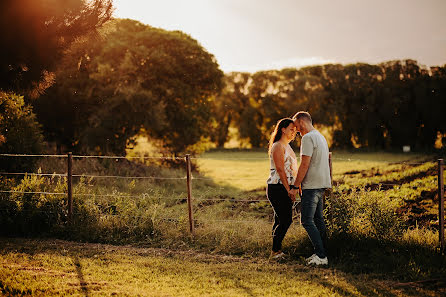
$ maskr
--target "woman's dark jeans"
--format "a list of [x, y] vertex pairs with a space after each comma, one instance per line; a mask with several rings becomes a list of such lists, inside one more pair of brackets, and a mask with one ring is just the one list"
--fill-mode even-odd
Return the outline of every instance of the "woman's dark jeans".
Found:
[[325, 240], [326, 234], [326, 227], [324, 222], [323, 213], [323, 196], [326, 189], [308, 189], [302, 191], [302, 195], [301, 220], [303, 226], [307, 232], [311, 242], [314, 248], [315, 254], [321, 258], [326, 258], [325, 248], [324, 250], [323, 240]]
[[274, 222], [272, 230], [273, 241], [273, 245], [272, 250], [276, 252], [282, 249], [282, 242], [284, 238], [286, 233], [292, 222], [292, 202], [288, 195], [288, 192], [282, 184], [267, 184], [267, 196], [274, 210]]

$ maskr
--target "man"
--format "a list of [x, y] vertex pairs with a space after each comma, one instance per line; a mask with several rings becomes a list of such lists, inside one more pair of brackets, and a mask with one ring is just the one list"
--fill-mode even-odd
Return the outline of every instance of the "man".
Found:
[[291, 200], [295, 198], [300, 185], [302, 190], [301, 218], [302, 224], [306, 230], [314, 248], [314, 254], [307, 259], [307, 265], [328, 265], [328, 258], [324, 247], [323, 240], [326, 235], [326, 229], [323, 216], [323, 196], [326, 188], [331, 188], [331, 183], [329, 163], [329, 151], [326, 138], [313, 127], [310, 114], [307, 112], [299, 111], [293, 118], [296, 129], [302, 136], [300, 154], [301, 160], [296, 179], [293, 188], [289, 193]]

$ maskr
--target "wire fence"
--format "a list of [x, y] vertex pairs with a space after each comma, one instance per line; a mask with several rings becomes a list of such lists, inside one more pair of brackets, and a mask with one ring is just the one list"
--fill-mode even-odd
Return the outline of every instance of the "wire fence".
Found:
[[[111, 194], [83, 193], [70, 193], [72, 178], [107, 179], [142, 180], [148, 180], [159, 181], [163, 180], [180, 181], [185, 181], [188, 191], [187, 195], [174, 197], [163, 197], [158, 199], [167, 200], [188, 201], [190, 230], [193, 233], [193, 224], [192, 199], [191, 184], [193, 180], [200, 180], [215, 181], [212, 177], [193, 176], [191, 172], [190, 165], [191, 159], [196, 160], [215, 160], [215, 158], [199, 157], [191, 157], [188, 155], [184, 157], [178, 157], [174, 156], [170, 157], [142, 156], [135, 157], [119, 156], [79, 155], [72, 155], [71, 153], [67, 155], [59, 155], [45, 154], [39, 155], [17, 154], [0, 154], [0, 157], [17, 158], [65, 158], [70, 162], [74, 159], [112, 159], [119, 160], [123, 159], [136, 160], [147, 160], [151, 159], [166, 160], [185, 161], [186, 169], [186, 175], [173, 177], [165, 176], [134, 176], [112, 175], [72, 174], [70, 166], [68, 166], [67, 173], [15, 172], [0, 172], [0, 176], [27, 176], [60, 177], [67, 178], [68, 182], [68, 192], [34, 191], [0, 190], [0, 193], [11, 194], [31, 194], [46, 195], [67, 196], [72, 206], [72, 197], [81, 197], [85, 196], [96, 197], [140, 198], [149, 197], [144, 193], [136, 195], [120, 194], [115, 193]], [[444, 179], [443, 175], [444, 165], [442, 158], [438, 161], [438, 187], [439, 209], [440, 242], [442, 250], [444, 249]], [[253, 203], [262, 202], [269, 202], [265, 199], [245, 199], [223, 198], [202, 198], [194, 198], [194, 203], [211, 202]], [[399, 162], [379, 160], [387, 165], [400, 165], [419, 166], [427, 164], [433, 164], [436, 162], [423, 162], [403, 161]], [[330, 153], [330, 166], [332, 161], [343, 162], [377, 162], [377, 160], [350, 158], [342, 158], [338, 157], [332, 158]], [[256, 157], [221, 157], [217, 160], [223, 160], [240, 161], [245, 160], [268, 161], [270, 158]], [[224, 180], [231, 181], [235, 180], [242, 181], [267, 181], [262, 178], [240, 177], [225, 177]], [[397, 188], [402, 186], [402, 183], [384, 182], [375, 182], [375, 186], [384, 187]], [[221, 220], [215, 219], [206, 221], [211, 222], [254, 222], [257, 220], [247, 220], [229, 219]], [[156, 219], [177, 222], [182, 221], [177, 218], [159, 217]], [[68, 209], [69, 218], [78, 213]], [[123, 216], [119, 214], [103, 213], [104, 216]], [[147, 216], [141, 216], [141, 218], [147, 218]], [[51, 212], [47, 210], [42, 212]], [[334, 187], [338, 186], [334, 183]]]
[[[72, 177], [81, 178], [100, 178], [109, 179], [150, 180], [186, 180], [188, 176], [176, 177], [154, 176], [133, 176], [111, 175], [74, 174], [71, 174]], [[186, 157], [168, 157], [146, 156], [133, 157], [121, 156], [84, 155], [72, 155], [72, 158], [85, 159], [91, 158], [104, 159], [138, 159], [143, 160], [147, 159], [170, 160], [181, 160], [185, 161]], [[33, 176], [40, 176], [67, 177], [69, 173], [46, 173], [24, 172], [0, 172], [0, 176], [10, 175]], [[67, 155], [43, 154], [40, 155], [23, 154], [0, 154], [0, 157], [45, 157], [66, 158], [70, 157]], [[260, 160], [269, 161], [269, 158], [257, 157], [226, 157], [217, 159], [230, 160]], [[434, 162], [410, 162], [404, 161], [398, 162], [381, 160], [380, 162], [384, 162], [388, 164], [415, 165], [423, 165]], [[332, 161], [363, 162], [376, 162], [375, 160], [350, 158], [340, 158], [334, 157]], [[264, 178], [234, 177], [225, 177], [224, 179], [229, 181], [236, 180], [259, 181], [264, 181]], [[402, 185], [401, 183], [395, 183], [379, 182], [378, 184], [382, 186], [393, 187], [398, 187]], [[201, 199], [204, 200], [237, 201], [243, 202], [246, 201], [267, 201], [266, 199], [262, 200], [246, 200], [224, 199], [220, 199]], [[214, 181], [216, 178], [208, 177], [199, 177], [191, 176], [191, 180], [205, 180]], [[199, 157], [192, 157], [189, 159], [198, 160], [215, 160], [215, 158]], [[114, 194], [100, 195], [102, 194], [72, 194], [75, 195], [90, 195], [107, 197], [108, 196], [117, 196]], [[35, 192], [21, 192], [23, 193], [46, 194], [67, 194], [65, 193]], [[117, 195], [119, 196], [128, 197], [139, 197], [142, 195]], [[9, 191], [11, 193], [21, 193], [16, 191]], [[185, 198], [177, 198], [181, 200]], [[8, 191], [0, 191], [1, 192], [8, 192]]]

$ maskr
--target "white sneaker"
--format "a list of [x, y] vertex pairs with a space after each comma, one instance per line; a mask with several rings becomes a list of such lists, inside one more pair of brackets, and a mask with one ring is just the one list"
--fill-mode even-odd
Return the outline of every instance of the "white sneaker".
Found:
[[313, 265], [317, 266], [324, 265], [328, 265], [328, 259], [327, 257], [321, 258], [318, 256], [314, 254], [308, 259], [310, 259], [307, 263], [307, 265]]
[[317, 256], [318, 255], [314, 254], [312, 255], [306, 259], [306, 263], [310, 262], [313, 258]]

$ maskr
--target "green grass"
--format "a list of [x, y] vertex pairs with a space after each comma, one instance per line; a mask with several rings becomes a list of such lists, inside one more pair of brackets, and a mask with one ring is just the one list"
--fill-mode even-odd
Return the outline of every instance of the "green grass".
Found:
[[[231, 151], [219, 150], [213, 150], [200, 155], [197, 161], [201, 172], [205, 175], [211, 177], [218, 184], [232, 186], [244, 191], [248, 191], [265, 187], [266, 181], [268, 177], [270, 162], [266, 151], [235, 150]], [[333, 174], [335, 180], [341, 177], [344, 173], [355, 170], [370, 170], [373, 168], [379, 168], [388, 170], [393, 167], [401, 167], [401, 165], [392, 165], [392, 163], [403, 162], [423, 162], [426, 160], [435, 161], [433, 156], [411, 153], [412, 154], [377, 152], [372, 153], [356, 152], [336, 151], [332, 153], [333, 163]], [[296, 151], [296, 155], [299, 156], [299, 151]]]
[[197, 160], [200, 172], [206, 176], [211, 177], [218, 185], [228, 185], [244, 191], [249, 191], [264, 187], [269, 173], [269, 162], [267, 153], [262, 151], [237, 151], [228, 153], [224, 151], [213, 151], [202, 154]]
[[[65, 200], [60, 201], [60, 196], [14, 194], [10, 197], [0, 194], [2, 208], [17, 204], [19, 211], [24, 203], [35, 205], [35, 211], [28, 209], [32, 216], [27, 219], [28, 212], [18, 213], [19, 226], [17, 234], [104, 243], [129, 244], [145, 248], [116, 247], [58, 242], [61, 248], [50, 241], [24, 241], [3, 239], [1, 249], [4, 262], [0, 279], [2, 287], [16, 293], [25, 288], [35, 295], [57, 295], [56, 288], [63, 288], [61, 295], [79, 292], [84, 295], [86, 289], [74, 281], [75, 275], [57, 280], [62, 283], [36, 280], [27, 267], [42, 267], [38, 264], [52, 259], [33, 262], [37, 255], [50, 253], [58, 261], [54, 266], [66, 267], [62, 263], [67, 260], [69, 269], [81, 265], [83, 275], [89, 275], [88, 294], [124, 295], [183, 296], [191, 295], [228, 296], [262, 295], [273, 296], [313, 293], [306, 289], [313, 288], [316, 295], [363, 296], [434, 296], [433, 289], [427, 285], [415, 285], [415, 289], [386, 287], [386, 284], [441, 278], [446, 272], [446, 258], [437, 253], [438, 237], [435, 227], [421, 228], [407, 223], [406, 217], [414, 206], [425, 210], [429, 216], [436, 212], [435, 198], [431, 195], [435, 189], [434, 164], [401, 164], [401, 162], [416, 163], [434, 160], [434, 156], [415, 154], [366, 153], [333, 152], [333, 168], [336, 187], [332, 199], [327, 202], [327, 222], [330, 228], [328, 247], [331, 268], [319, 270], [304, 268], [302, 259], [313, 252], [305, 231], [296, 219], [284, 241], [284, 250], [291, 255], [289, 260], [281, 264], [266, 262], [271, 246], [271, 224], [273, 211], [266, 200], [265, 185], [269, 169], [269, 161], [265, 151], [229, 150], [222, 151], [212, 150], [194, 158], [199, 170], [193, 172], [192, 188], [195, 225], [195, 236], [191, 237], [188, 230], [185, 171], [182, 165], [175, 169], [160, 168], [151, 162], [143, 165], [121, 160], [74, 160], [74, 174], [175, 177], [181, 179], [132, 179], [76, 178], [74, 184], [75, 204], [74, 223], [71, 227], [56, 218], [65, 218]], [[65, 180], [57, 177], [26, 177], [12, 189], [31, 191], [66, 191]], [[44, 161], [41, 172], [64, 172], [65, 161]], [[56, 217], [48, 217], [58, 222], [51, 230], [36, 224], [47, 217], [43, 213], [48, 210], [56, 211]], [[101, 267], [124, 274], [123, 280], [113, 280], [104, 272], [100, 272]], [[147, 274], [153, 274], [162, 281], [153, 283], [153, 294], [145, 284]], [[400, 187], [380, 189], [371, 186], [381, 182], [402, 183]], [[73, 264], [74, 258], [57, 251], [72, 248], [81, 264]], [[201, 276], [216, 280], [209, 283], [193, 276], [194, 266]], [[324, 276], [329, 272], [329, 280], [319, 284], [314, 280]], [[104, 249], [107, 253], [91, 253], [82, 249]], [[175, 268], [185, 266], [185, 279]], [[97, 263], [98, 257], [106, 262], [103, 267]], [[445, 288], [434, 281], [434, 288]], [[47, 269], [61, 272], [49, 264]], [[209, 274], [227, 270], [228, 274]], [[140, 267], [139, 263], [146, 258], [148, 262]], [[267, 277], [270, 273], [277, 287]], [[235, 277], [240, 278], [239, 282], [229, 280]], [[14, 261], [21, 263], [16, 270]], [[146, 246], [152, 248], [148, 255]], [[71, 292], [69, 286], [77, 286]], [[267, 270], [259, 270], [259, 265]], [[2, 187], [9, 187], [5, 182]]]
[[283, 263], [270, 262], [264, 258], [249, 258], [188, 251], [81, 243], [53, 240], [0, 239], [0, 292], [6, 296], [162, 296], [439, 296], [446, 293], [445, 289], [438, 286], [438, 282], [411, 285], [382, 279], [373, 275], [345, 273], [332, 268], [309, 268], [294, 260]]

